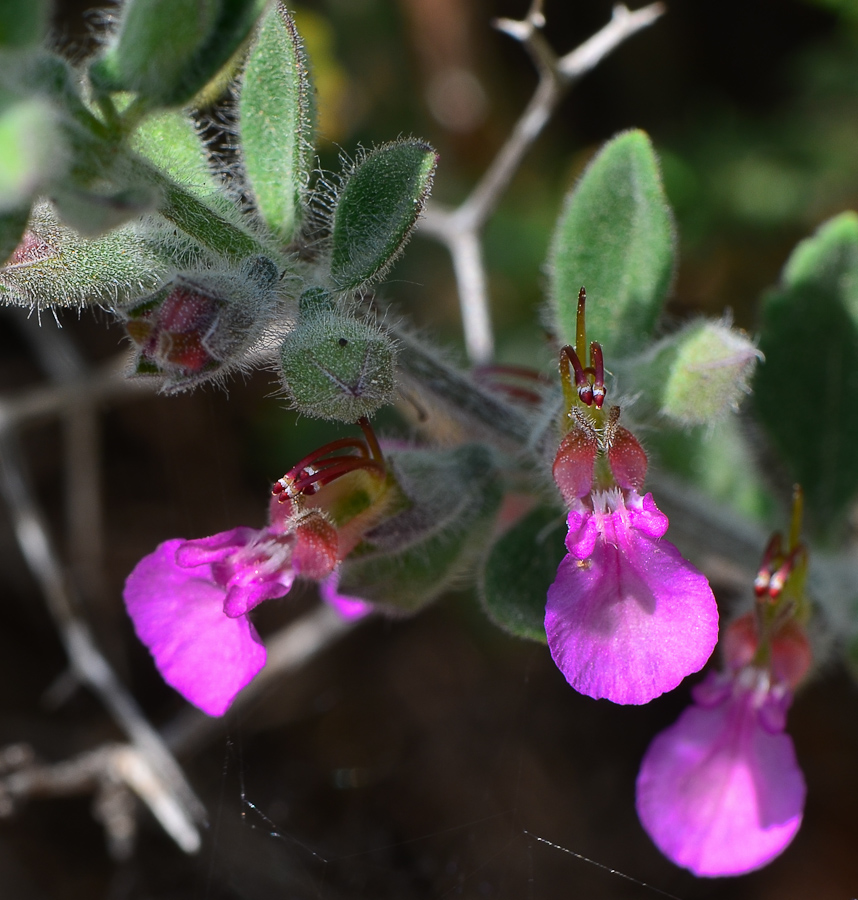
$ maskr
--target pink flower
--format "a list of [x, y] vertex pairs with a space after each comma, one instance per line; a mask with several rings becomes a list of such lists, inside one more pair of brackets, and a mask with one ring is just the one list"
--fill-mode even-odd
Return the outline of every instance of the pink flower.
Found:
[[[239, 528], [197, 540], [174, 539], [164, 543], [138, 563], [126, 581], [124, 599], [139, 638], [148, 647], [164, 680], [209, 715], [222, 716], [237, 694], [264, 666], [267, 654], [247, 614], [261, 602], [286, 595], [298, 574], [317, 579], [327, 579], [337, 562], [337, 532], [321, 517], [309, 517], [290, 526], [287, 505], [272, 501], [272, 524], [263, 529]], [[335, 580], [323, 589], [329, 603], [350, 603], [353, 616], [355, 599], [339, 596]]]
[[709, 658], [717, 642], [718, 614], [714, 597], [705, 576], [684, 559], [674, 545], [662, 538], [669, 524], [649, 494], [641, 498], [636, 491], [615, 489], [591, 494], [592, 507], [575, 498], [568, 516], [567, 555], [562, 561], [547, 597], [545, 628], [551, 655], [569, 683], [578, 691], [594, 698], [605, 698], [620, 704], [643, 704], [676, 687], [685, 676], [700, 669]]
[[637, 780], [636, 803], [641, 823], [657, 846], [669, 859], [700, 877], [740, 875], [765, 865], [782, 852], [794, 837], [801, 823], [806, 790], [790, 737], [783, 733], [791, 692], [785, 682], [772, 683], [768, 672], [749, 665], [732, 674], [712, 676], [694, 690], [696, 704], [685, 711], [676, 723], [655, 738], [644, 757]]

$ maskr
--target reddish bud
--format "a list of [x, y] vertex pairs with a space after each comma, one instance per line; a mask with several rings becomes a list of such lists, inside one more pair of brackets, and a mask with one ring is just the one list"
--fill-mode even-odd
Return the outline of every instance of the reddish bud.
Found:
[[639, 491], [643, 488], [648, 466], [648, 460], [645, 452], [638, 441], [629, 430], [618, 424], [620, 409], [613, 406], [606, 429], [605, 442], [610, 468], [618, 485], [623, 489]]
[[292, 557], [293, 568], [299, 575], [316, 580], [322, 580], [332, 573], [338, 561], [339, 540], [337, 530], [322, 512], [310, 509], [295, 527], [296, 542]]
[[812, 665], [812, 653], [809, 641], [802, 627], [794, 620], [789, 620], [775, 634], [772, 641], [771, 672], [774, 680], [785, 683], [793, 690], [804, 678]]
[[565, 501], [570, 506], [574, 500], [585, 496], [591, 492], [596, 458], [598, 450], [598, 439], [594, 429], [588, 422], [576, 421], [572, 428], [561, 441], [553, 465], [553, 477]]
[[722, 639], [722, 651], [726, 665], [733, 671], [737, 671], [751, 663], [757, 651], [759, 639], [755, 617], [753, 613], [747, 613], [730, 624]]

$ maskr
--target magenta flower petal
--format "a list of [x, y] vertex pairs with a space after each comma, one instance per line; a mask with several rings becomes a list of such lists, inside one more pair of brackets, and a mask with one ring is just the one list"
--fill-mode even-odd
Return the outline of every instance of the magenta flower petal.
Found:
[[192, 567], [225, 560], [238, 549], [245, 546], [257, 536], [258, 530], [246, 527], [238, 527], [227, 531], [203, 538], [181, 541], [176, 553], [176, 562], [183, 567]]
[[562, 562], [547, 597], [545, 628], [551, 655], [569, 683], [580, 693], [624, 704], [642, 704], [677, 686], [684, 677], [705, 665], [717, 642], [718, 624], [717, 606], [705, 576], [684, 559], [672, 543], [658, 538], [666, 529], [666, 519], [647, 496], [639, 509], [626, 509], [621, 500], [613, 512], [592, 514], [600, 532], [589, 557], [581, 560], [569, 553]]
[[177, 539], [165, 542], [138, 563], [127, 579], [124, 592], [125, 602], [139, 638], [148, 647], [163, 678], [187, 699], [211, 716], [222, 716], [238, 692], [252, 680], [265, 664], [266, 654], [255, 629], [247, 617], [229, 618], [223, 614], [225, 590], [213, 581], [208, 563], [186, 568], [176, 563], [177, 551], [184, 541]]
[[319, 589], [322, 600], [336, 610], [342, 618], [348, 621], [360, 619], [374, 610], [372, 604], [360, 597], [343, 594], [338, 591], [339, 575], [335, 572], [319, 584]]
[[643, 826], [660, 850], [672, 861], [699, 876], [739, 875], [766, 865], [790, 843], [801, 823], [806, 790], [790, 738], [782, 733], [773, 734], [761, 725], [753, 692], [740, 688], [721, 704], [712, 708], [689, 707], [674, 725], [655, 737], [644, 758], [637, 781], [637, 810]]
[[294, 581], [294, 573], [290, 570], [284, 570], [275, 577], [261, 580], [250, 580], [243, 582], [233, 580], [228, 588], [225, 601], [223, 607], [223, 611], [226, 616], [233, 618], [245, 615], [265, 600], [274, 599], [285, 596], [289, 591]]

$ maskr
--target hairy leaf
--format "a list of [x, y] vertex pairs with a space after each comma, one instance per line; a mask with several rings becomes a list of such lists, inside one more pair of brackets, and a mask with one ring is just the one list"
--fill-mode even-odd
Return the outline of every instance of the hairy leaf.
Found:
[[546, 641], [544, 622], [547, 590], [555, 579], [558, 567], [565, 554], [565, 519], [562, 511], [554, 507], [539, 507], [527, 515], [500, 538], [492, 549], [482, 573], [480, 589], [482, 599], [489, 616], [499, 627], [516, 636], [542, 642]]
[[246, 172], [257, 208], [262, 218], [285, 245], [292, 240], [299, 225], [313, 159], [312, 135], [314, 114], [312, 92], [304, 49], [293, 20], [283, 5], [277, 2], [265, 16], [244, 70], [239, 100], [241, 147]]
[[94, 86], [101, 91], [133, 91], [154, 107], [175, 107], [187, 104], [211, 81], [250, 35], [256, 22], [266, 5], [266, 0], [130, 0], [125, 5], [117, 37], [90, 69], [90, 78]]
[[592, 161], [573, 191], [569, 194], [555, 230], [548, 262], [551, 322], [560, 342], [575, 344], [578, 288], [587, 287], [587, 331], [589, 339], [601, 342], [610, 366], [610, 357], [639, 351], [653, 332], [672, 278], [675, 239], [672, 215], [664, 195], [657, 160], [647, 135], [641, 131], [628, 131], [609, 141]]
[[435, 151], [425, 143], [409, 140], [379, 146], [365, 156], [345, 177], [334, 213], [332, 235], [331, 275], [334, 286], [341, 290], [352, 290], [381, 277], [401, 251], [412, 231], [429, 193], [437, 159]]
[[785, 267], [780, 285], [764, 299], [760, 345], [766, 363], [759, 367], [753, 384], [757, 414], [787, 465], [789, 477], [803, 484], [808, 511], [819, 530], [829, 531], [837, 525], [858, 492], [858, 378], [858, 215], [849, 211], [834, 218], [797, 246]]

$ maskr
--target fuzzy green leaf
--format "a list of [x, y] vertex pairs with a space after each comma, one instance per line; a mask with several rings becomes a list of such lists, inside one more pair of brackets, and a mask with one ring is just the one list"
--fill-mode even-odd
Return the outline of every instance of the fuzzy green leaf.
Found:
[[673, 268], [675, 236], [672, 215], [663, 190], [657, 160], [647, 135], [641, 131], [628, 131], [609, 141], [587, 168], [574, 190], [568, 196], [554, 233], [548, 264], [550, 283], [550, 312], [553, 327], [561, 343], [575, 344], [577, 297], [581, 285], [587, 288], [587, 337], [601, 343], [607, 359], [639, 351], [653, 332], [670, 284]]
[[45, 33], [48, 21], [49, 7], [47, 0], [4, 0], [0, 7], [0, 49], [25, 47], [37, 44], [41, 41]]
[[418, 141], [408, 140], [380, 146], [369, 153], [345, 176], [334, 214], [332, 233], [331, 275], [334, 286], [340, 290], [352, 290], [380, 278], [399, 254], [415, 226], [430, 191], [437, 158], [434, 148]]
[[7, 303], [31, 307], [64, 306], [77, 306], [89, 303], [113, 304], [137, 297], [155, 289], [163, 280], [164, 265], [134, 229], [126, 228], [113, 231], [96, 240], [87, 240], [57, 222], [48, 204], [40, 204], [35, 207], [23, 240], [6, 266], [0, 269], [0, 297]]
[[185, 111], [164, 111], [143, 121], [133, 135], [132, 146], [140, 154], [156, 164], [175, 181], [203, 199], [219, 193], [219, 185], [209, 165], [207, 152], [193, 121]]
[[90, 79], [97, 90], [113, 92], [135, 91], [153, 107], [175, 107], [187, 104], [211, 81], [250, 35], [255, 24], [265, 7], [267, 0], [130, 0], [125, 6], [117, 37], [90, 69]]
[[764, 298], [760, 346], [766, 360], [759, 368], [753, 385], [756, 411], [787, 466], [789, 477], [803, 484], [806, 507], [815, 526], [824, 532], [835, 528], [858, 492], [858, 382], [858, 215], [849, 211], [825, 223], [815, 234], [798, 245], [786, 265], [779, 287]]
[[492, 549], [483, 571], [480, 586], [483, 603], [492, 621], [507, 632], [520, 637], [542, 642], [546, 641], [544, 622], [547, 591], [555, 579], [558, 566], [566, 553], [565, 540], [565, 521], [563, 513], [555, 507], [539, 507], [531, 512], [501, 537]]
[[245, 167], [257, 208], [262, 218], [285, 245], [292, 240], [299, 226], [313, 159], [312, 137], [314, 112], [307, 62], [302, 42], [292, 18], [279, 1], [265, 16], [244, 70], [239, 101], [241, 146]]
[[411, 502], [410, 508], [373, 529], [342, 566], [340, 585], [341, 592], [362, 597], [393, 612], [408, 613], [415, 612], [439, 596], [469, 570], [490, 536], [493, 520], [501, 501], [501, 490], [491, 451], [480, 445], [470, 443], [445, 452], [417, 450], [397, 451], [389, 455], [398, 483]]

